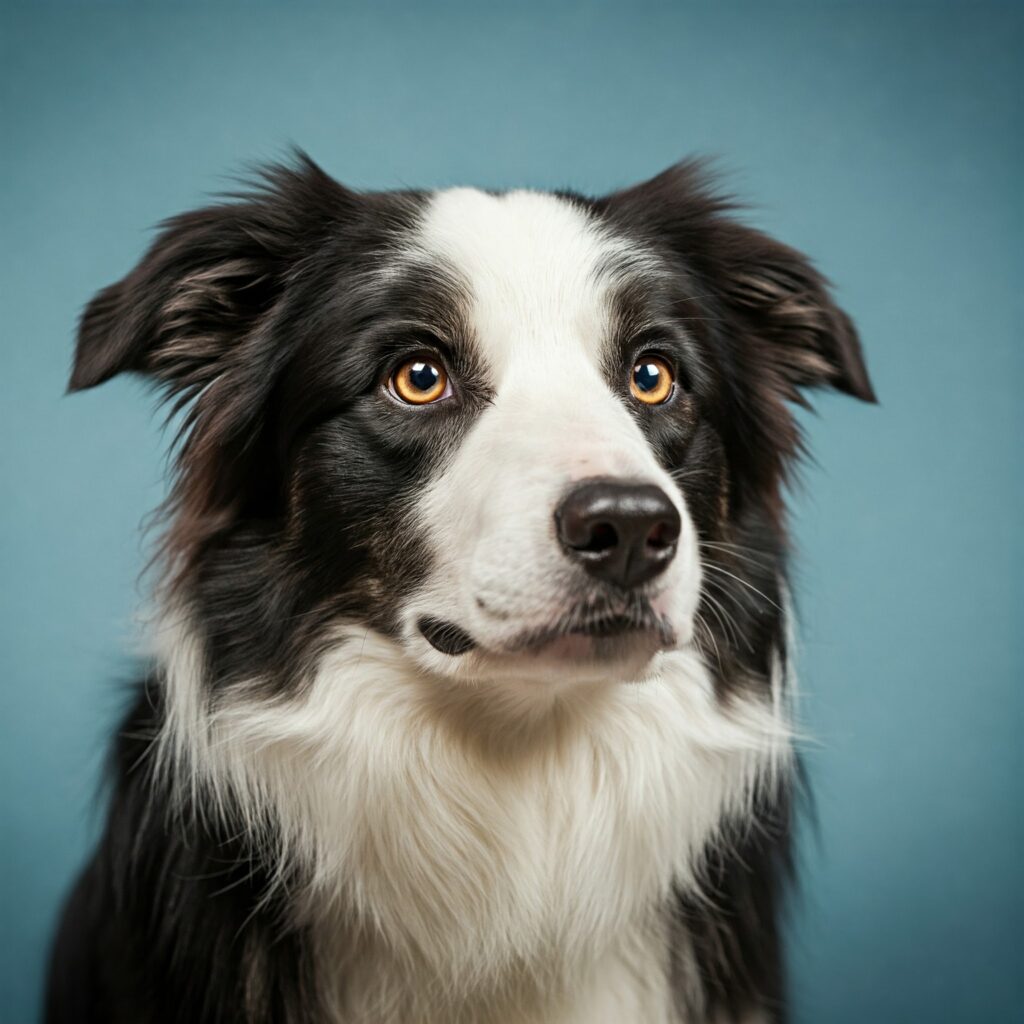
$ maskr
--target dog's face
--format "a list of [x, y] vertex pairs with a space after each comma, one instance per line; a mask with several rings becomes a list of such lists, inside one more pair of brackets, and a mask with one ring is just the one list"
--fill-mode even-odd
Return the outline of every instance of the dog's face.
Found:
[[[690, 640], [700, 581], [696, 534], [684, 494], [670, 473], [695, 422], [688, 378], [687, 334], [653, 305], [662, 271], [650, 252], [609, 228], [580, 205], [546, 195], [520, 192], [496, 197], [472, 190], [452, 190], [430, 199], [412, 243], [419, 259], [448, 276], [457, 332], [427, 352], [401, 357], [396, 377], [381, 388], [378, 400], [417, 431], [428, 429], [443, 439], [445, 419], [462, 418], [459, 438], [428, 446], [431, 469], [411, 507], [410, 525], [430, 566], [398, 603], [400, 630], [414, 656], [441, 673], [559, 679], [638, 672], [658, 648]], [[419, 372], [434, 389], [403, 397], [404, 385]], [[641, 280], [652, 284], [642, 308], [635, 293]], [[463, 376], [448, 365], [470, 365]], [[664, 451], [667, 439], [675, 440], [675, 453]]]
[[801, 256], [734, 222], [690, 165], [601, 200], [532, 192], [351, 193], [309, 163], [271, 173], [265, 188], [240, 201], [173, 220], [135, 272], [94, 299], [83, 320], [72, 388], [91, 386], [126, 368], [150, 374], [187, 409], [168, 547], [177, 587], [206, 623], [214, 675], [229, 680], [277, 668], [287, 677], [297, 652], [315, 649], [338, 621], [358, 622], [395, 638], [413, 662], [437, 677], [549, 688], [566, 682], [636, 679], [659, 651], [696, 641], [756, 671], [769, 654], [784, 543], [779, 487], [799, 440], [787, 406], [804, 386], [831, 384], [867, 400], [872, 397], [855, 334], [818, 276]]

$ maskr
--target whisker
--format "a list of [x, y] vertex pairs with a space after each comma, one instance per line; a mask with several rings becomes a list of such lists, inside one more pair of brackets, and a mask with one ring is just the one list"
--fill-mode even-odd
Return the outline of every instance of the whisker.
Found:
[[738, 576], [711, 562], [705, 561], [704, 567], [720, 573], [733, 579], [756, 594], [773, 607], [782, 613], [783, 609], [777, 603], [747, 581]]
[[738, 545], [720, 542], [700, 541], [700, 547], [723, 552], [763, 569], [772, 569], [775, 565], [766, 557], [758, 557], [751, 549]]
[[724, 673], [724, 667], [718, 645], [711, 630], [699, 612], [695, 612], [695, 622], [704, 632], [713, 647], [720, 672]]
[[[701, 596], [709, 602], [709, 610], [715, 613], [716, 617], [722, 626], [728, 640], [736, 647], [740, 646], [743, 637], [743, 644], [749, 650], [753, 650], [749, 640], [743, 634], [742, 630], [734, 617], [730, 615], [724, 605], [705, 590]], [[732, 629], [732, 633], [726, 628], [728, 624]]]

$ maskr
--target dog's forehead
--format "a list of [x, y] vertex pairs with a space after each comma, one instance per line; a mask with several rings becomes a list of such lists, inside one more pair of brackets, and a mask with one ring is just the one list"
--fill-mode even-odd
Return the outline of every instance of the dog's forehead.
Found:
[[519, 190], [495, 195], [470, 188], [457, 188], [434, 193], [423, 215], [416, 242], [426, 258], [440, 261], [457, 277], [469, 300], [468, 318], [481, 353], [498, 374], [514, 361], [558, 352], [561, 356], [584, 355], [596, 363], [608, 332], [611, 298], [616, 283], [645, 259], [636, 246], [617, 236], [577, 202], [548, 193]]

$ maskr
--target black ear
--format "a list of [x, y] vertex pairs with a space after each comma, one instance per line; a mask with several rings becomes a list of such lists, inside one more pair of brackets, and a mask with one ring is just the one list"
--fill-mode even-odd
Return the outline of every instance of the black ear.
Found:
[[755, 357], [787, 391], [786, 397], [799, 402], [802, 388], [830, 386], [870, 403], [876, 400], [853, 322], [834, 302], [827, 282], [804, 255], [735, 220], [736, 204], [713, 188], [711, 176], [701, 161], [685, 161], [649, 180], [598, 201], [599, 208], [639, 230], [654, 243], [665, 248], [696, 273], [704, 289], [728, 307], [727, 311], [739, 321], [744, 334], [762, 350]]
[[299, 268], [361, 201], [300, 154], [294, 166], [268, 168], [252, 189], [228, 202], [182, 215], [167, 222], [144, 258], [125, 278], [96, 295], [82, 316], [70, 387], [72, 391], [92, 387], [123, 371], [137, 372], [159, 385], [175, 411], [188, 407], [179, 425], [176, 471], [167, 506], [174, 514], [162, 544], [173, 579], [184, 579], [183, 569], [202, 555], [206, 542], [242, 519], [272, 520], [282, 500], [273, 461], [278, 457], [273, 435], [272, 395], [289, 356], [284, 332], [273, 329], [286, 304], [286, 286]]
[[332, 214], [344, 211], [356, 198], [300, 153], [294, 165], [273, 167], [263, 172], [253, 189], [229, 202], [184, 214], [168, 221], [142, 260], [125, 278], [101, 291], [88, 305], [81, 319], [69, 390], [76, 391], [95, 386], [126, 370], [145, 374], [185, 401], [221, 375], [224, 359], [230, 359], [278, 299], [288, 270], [329, 223]]
[[722, 284], [727, 301], [748, 321], [752, 335], [765, 344], [765, 358], [774, 365], [780, 377], [794, 389], [829, 386], [867, 402], [877, 401], [867, 370], [857, 332], [849, 316], [835, 303], [826, 280], [805, 256], [757, 231], [731, 223], [721, 233]]

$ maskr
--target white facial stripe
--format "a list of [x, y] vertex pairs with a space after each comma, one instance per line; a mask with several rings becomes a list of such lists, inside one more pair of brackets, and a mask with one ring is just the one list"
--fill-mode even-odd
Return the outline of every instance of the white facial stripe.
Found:
[[496, 396], [463, 441], [445, 472], [432, 485], [420, 505], [439, 563], [424, 599], [440, 614], [467, 629], [485, 648], [498, 649], [524, 631], [545, 629], [567, 612], [567, 597], [580, 571], [566, 559], [554, 533], [555, 506], [575, 480], [603, 476], [658, 484], [677, 505], [685, 522], [677, 559], [660, 581], [664, 592], [661, 607], [685, 636], [699, 576], [693, 533], [680, 491], [657, 462], [638, 423], [608, 385], [602, 363], [613, 330], [611, 293], [624, 276], [655, 259], [612, 235], [572, 203], [550, 195], [519, 191], [496, 197], [471, 189], [458, 189], [438, 194], [426, 211], [415, 246], [427, 259], [442, 260], [460, 280], [470, 301], [468, 319]]
[[554, 463], [565, 478], [602, 474], [643, 476], [650, 473], [652, 460], [640, 430], [609, 390], [601, 368], [603, 345], [611, 331], [609, 299], [621, 271], [635, 268], [645, 256], [610, 234], [573, 204], [549, 194], [521, 191], [495, 197], [473, 189], [456, 189], [438, 194], [425, 215], [418, 243], [427, 254], [444, 259], [464, 283], [471, 302], [469, 317], [482, 358], [488, 366], [496, 394], [495, 408], [485, 415], [492, 433], [502, 423], [500, 443], [507, 449], [509, 467], [523, 470], [520, 486], [537, 475], [524, 472], [529, 464], [543, 477], [546, 464]]
[[466, 280], [473, 299], [472, 320], [500, 391], [506, 373], [528, 361], [534, 364], [565, 356], [569, 339], [596, 365], [607, 328], [606, 300], [616, 265], [636, 264], [643, 257], [626, 243], [612, 236], [574, 205], [549, 194], [517, 191], [495, 197], [474, 189], [460, 188], [439, 193], [433, 200], [422, 223], [419, 242], [427, 253], [445, 258]]

